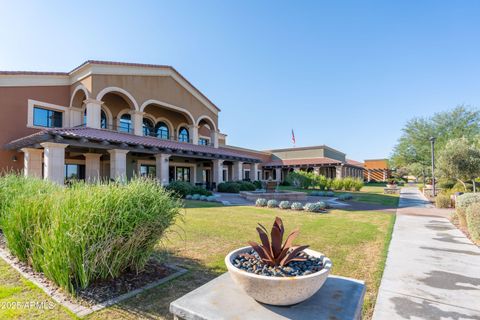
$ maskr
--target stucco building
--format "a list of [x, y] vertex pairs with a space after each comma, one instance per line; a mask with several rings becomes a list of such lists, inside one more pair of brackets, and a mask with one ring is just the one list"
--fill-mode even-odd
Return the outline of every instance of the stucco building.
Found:
[[347, 159], [345, 154], [326, 146], [260, 151], [231, 146], [226, 143], [226, 136], [219, 128], [219, 108], [171, 66], [95, 61], [88, 61], [69, 72], [42, 72], [0, 71], [0, 146], [0, 170], [24, 170], [25, 175], [40, 177], [62, 184], [68, 179], [75, 178], [91, 181], [99, 179], [129, 179], [135, 175], [147, 175], [156, 177], [165, 185], [174, 180], [181, 180], [211, 188], [223, 181], [247, 179], [253, 180], [284, 179], [289, 170], [312, 170], [330, 177], [347, 176], [362, 177], [363, 164]]

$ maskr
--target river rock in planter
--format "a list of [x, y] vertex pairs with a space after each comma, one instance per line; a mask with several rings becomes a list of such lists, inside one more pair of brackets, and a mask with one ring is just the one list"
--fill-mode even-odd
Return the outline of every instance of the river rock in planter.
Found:
[[[332, 262], [321, 253], [308, 249], [303, 250], [307, 255], [316, 260], [310, 260], [313, 266], [308, 267], [305, 261], [302, 266], [303, 270], [297, 262], [294, 267], [301, 270], [290, 270], [291, 264], [281, 269], [273, 270], [269, 271], [267, 266], [265, 273], [263, 270], [264, 266], [262, 266], [262, 273], [267, 274], [277, 272], [273, 276], [269, 276], [253, 272], [254, 266], [249, 266], [247, 261], [242, 261], [242, 268], [236, 267], [239, 254], [249, 253], [253, 250], [249, 246], [232, 251], [226, 256], [225, 262], [230, 275], [236, 284], [240, 286], [249, 296], [260, 302], [273, 305], [292, 305], [303, 301], [309, 298], [319, 290], [326, 280], [332, 266]], [[289, 272], [298, 273], [298, 275], [285, 275]], [[320, 270], [313, 272], [314, 268]], [[243, 270], [246, 266], [247, 270]], [[248, 271], [249, 267], [252, 270]]]

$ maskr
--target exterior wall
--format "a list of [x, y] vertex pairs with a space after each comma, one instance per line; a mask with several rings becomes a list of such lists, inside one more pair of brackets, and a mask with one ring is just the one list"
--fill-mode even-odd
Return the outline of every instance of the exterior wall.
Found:
[[273, 155], [273, 159], [279, 160], [309, 158], [315, 158], [326, 157], [344, 162], [346, 161], [345, 154], [332, 149], [321, 146], [322, 147], [300, 148], [291, 149], [275, 150], [271, 151]]
[[205, 115], [210, 117], [218, 128], [218, 116], [208, 108], [195, 97], [173, 79], [167, 76], [154, 76], [120, 75], [92, 75], [92, 97], [97, 97], [98, 93], [105, 88], [110, 87], [118, 87], [123, 89], [130, 93], [135, 98], [138, 105], [141, 106], [145, 101], [153, 99], [187, 109], [193, 116], [196, 120]]
[[[40, 130], [27, 127], [28, 99], [32, 99], [64, 106], [68, 106], [70, 97], [69, 86], [56, 86], [34, 87], [29, 86], [27, 87], [0, 87], [0, 111], [2, 115], [0, 119], [0, 170], [4, 169], [8, 170], [10, 169], [19, 170], [23, 169], [23, 153], [9, 150], [4, 150], [4, 145], [11, 141], [34, 133]], [[15, 156], [17, 157], [16, 163], [11, 159]]]
[[366, 170], [367, 169], [389, 169], [388, 160], [386, 159], [377, 159], [373, 160], [365, 160], [364, 165]]

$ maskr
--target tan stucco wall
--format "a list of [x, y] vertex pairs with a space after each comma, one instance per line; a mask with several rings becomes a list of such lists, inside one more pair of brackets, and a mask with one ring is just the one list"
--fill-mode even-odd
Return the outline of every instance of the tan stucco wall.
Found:
[[187, 109], [193, 116], [195, 121], [205, 114], [213, 120], [218, 128], [218, 116], [208, 108], [172, 78], [167, 76], [149, 76], [115, 75], [92, 75], [92, 97], [97, 97], [98, 93], [105, 88], [110, 87], [118, 87], [123, 89], [130, 93], [135, 99], [139, 107], [146, 101], [151, 99], [161, 101], [179, 107]]
[[282, 159], [282, 160], [291, 159], [313, 158], [326, 157], [337, 160], [341, 161], [345, 161], [345, 155], [339, 152], [336, 152], [333, 150], [325, 148], [318, 148], [308, 149], [301, 149], [293, 150], [295, 149], [279, 150], [273, 151], [273, 159], [277, 160]]
[[[0, 111], [2, 115], [0, 118], [0, 170], [5, 169], [23, 169], [23, 153], [20, 152], [8, 151], [4, 149], [5, 144], [13, 140], [20, 138], [38, 131], [37, 129], [27, 128], [28, 99], [32, 99], [64, 106], [69, 105], [70, 93], [70, 86], [48, 86], [44, 87], [0, 87]], [[18, 159], [16, 163], [11, 160], [14, 154]]]

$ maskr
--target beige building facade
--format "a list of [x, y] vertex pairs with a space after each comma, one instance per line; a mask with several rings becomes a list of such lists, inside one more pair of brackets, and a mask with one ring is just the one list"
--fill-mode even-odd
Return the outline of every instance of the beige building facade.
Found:
[[62, 184], [71, 179], [81, 179], [92, 181], [109, 179], [126, 180], [138, 175], [155, 177], [164, 185], [176, 180], [186, 181], [213, 190], [220, 182], [234, 180], [283, 180], [289, 170], [312, 170], [331, 177], [346, 176], [362, 177], [362, 164], [351, 162], [340, 152], [326, 146], [264, 151], [257, 151], [226, 145], [226, 135], [219, 129], [219, 117], [220, 109], [171, 66], [94, 61], [88, 61], [69, 72], [0, 72], [0, 108], [4, 117], [0, 118], [0, 170], [23, 170], [25, 175], [39, 177]]

